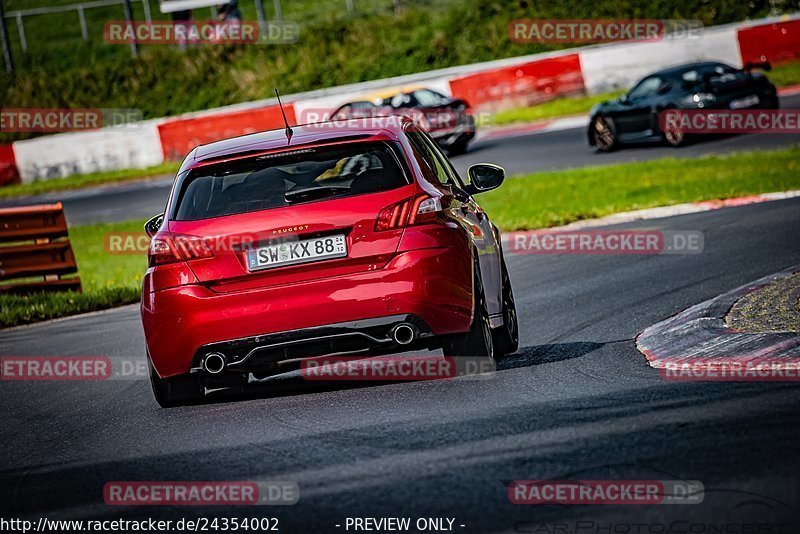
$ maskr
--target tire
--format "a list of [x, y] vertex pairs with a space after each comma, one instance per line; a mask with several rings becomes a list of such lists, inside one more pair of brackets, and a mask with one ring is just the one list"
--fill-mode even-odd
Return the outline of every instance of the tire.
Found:
[[197, 380], [193, 376], [185, 375], [163, 379], [158, 376], [151, 364], [149, 364], [150, 370], [150, 379], [153, 392], [156, 402], [163, 408], [168, 408], [186, 405], [196, 404], [202, 400], [204, 396], [204, 391]]
[[464, 139], [459, 139], [446, 148], [449, 156], [454, 156], [461, 155], [467, 152], [467, 148], [469, 141]]
[[676, 148], [686, 145], [686, 135], [682, 131], [676, 130], [678, 131], [664, 132], [663, 137], [665, 145]]
[[610, 152], [618, 148], [619, 144], [617, 139], [614, 125], [612, 120], [598, 114], [593, 120], [592, 125], [592, 139], [596, 148], [602, 152]]
[[769, 100], [769, 103], [768, 108], [773, 110], [777, 110], [780, 109], [780, 102], [779, 98], [776, 93], [776, 95]]
[[[664, 144], [671, 147], [676, 148], [683, 146], [687, 143], [687, 135], [683, 131], [679, 130], [673, 130], [671, 131], [662, 131], [662, 139]], [[667, 108], [662, 112], [676, 111], [675, 108]]]
[[486, 357], [494, 366], [495, 360], [495, 347], [482, 285], [478, 268], [476, 264], [474, 287], [475, 286], [475, 305], [472, 324], [468, 333], [453, 336], [444, 348], [445, 356], [464, 357]]
[[512, 354], [518, 350], [519, 346], [519, 327], [512, 287], [505, 263], [501, 256], [502, 286], [502, 311], [504, 322], [503, 326], [497, 328], [494, 334], [496, 350], [498, 356], [502, 356]]

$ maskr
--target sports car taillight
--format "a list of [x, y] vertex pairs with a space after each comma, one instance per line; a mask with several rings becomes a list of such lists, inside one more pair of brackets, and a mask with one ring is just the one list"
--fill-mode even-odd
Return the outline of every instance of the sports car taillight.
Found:
[[407, 225], [422, 224], [435, 221], [438, 213], [442, 210], [440, 198], [425, 194], [410, 198], [389, 206], [380, 211], [377, 218], [375, 226], [375, 231], [384, 231], [394, 229], [401, 228]]
[[214, 257], [214, 254], [204, 238], [196, 236], [184, 235], [158, 234], [151, 239], [149, 253], [149, 265], [154, 266], [183, 261], [187, 261]]

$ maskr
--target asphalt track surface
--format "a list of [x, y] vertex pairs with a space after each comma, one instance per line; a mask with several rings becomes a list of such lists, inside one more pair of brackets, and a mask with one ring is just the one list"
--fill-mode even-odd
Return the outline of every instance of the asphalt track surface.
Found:
[[[796, 383], [666, 383], [635, 349], [634, 338], [642, 329], [700, 301], [800, 262], [800, 198], [647, 221], [651, 229], [703, 231], [706, 249], [698, 255], [506, 255], [521, 321], [520, 352], [501, 360], [498, 372], [485, 378], [310, 389], [298, 379], [277, 381], [243, 396], [217, 395], [206, 405], [165, 410], [157, 407], [146, 380], [83, 382], [1, 382], [0, 517], [90, 518], [278, 517], [281, 532], [344, 532], [347, 517], [454, 517], [454, 532], [642, 532], [799, 532], [800, 519], [800, 386]], [[0, 332], [3, 356], [103, 355], [144, 361], [143, 335], [136, 305], [101, 313]], [[105, 482], [130, 480], [279, 480], [298, 483], [300, 502], [288, 507], [109, 507], [102, 502]], [[700, 480], [705, 488], [703, 503], [691, 505], [512, 505], [507, 496], [507, 482], [522, 479]], [[642, 221], [615, 228], [644, 227]]]
[[[800, 144], [800, 134], [766, 134], [731, 136], [697, 142], [677, 149], [653, 144], [624, 149], [608, 154], [599, 153], [589, 147], [583, 127], [550, 132], [537, 132], [501, 138], [478, 140], [471, 144], [467, 154], [452, 159], [462, 176], [470, 165], [481, 162], [501, 164], [511, 175], [530, 172], [649, 160], [666, 157], [691, 158], [709, 154], [721, 154], [749, 150], [772, 150]], [[82, 190], [50, 193], [22, 198], [0, 200], [0, 207], [24, 205], [62, 201], [70, 225], [78, 225], [148, 218], [163, 211], [172, 182], [172, 176], [147, 181], [109, 185]], [[800, 109], [800, 94], [781, 98], [782, 109]]]

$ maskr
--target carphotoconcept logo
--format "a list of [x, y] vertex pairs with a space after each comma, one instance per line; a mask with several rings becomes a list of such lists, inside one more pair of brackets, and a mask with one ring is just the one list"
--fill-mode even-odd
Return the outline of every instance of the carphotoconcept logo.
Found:
[[0, 112], [0, 130], [8, 132], [59, 132], [93, 130], [109, 127], [135, 127], [135, 123], [143, 119], [142, 111], [135, 109], [112, 108], [102, 109], [46, 108], [2, 108]]
[[622, 254], [640, 255], [657, 254], [696, 254], [702, 252], [704, 245], [703, 233], [699, 231], [624, 230], [578, 230], [574, 231], [558, 230], [513, 231], [509, 235], [510, 252], [520, 254], [590, 254], [611, 255]]
[[548, 19], [518, 19], [510, 22], [508, 32], [510, 40], [517, 43], [598, 43], [620, 41], [659, 41], [673, 39], [687, 39], [699, 37], [703, 24], [697, 20], [667, 19], [634, 20], [616, 19], [568, 19], [564, 20]]

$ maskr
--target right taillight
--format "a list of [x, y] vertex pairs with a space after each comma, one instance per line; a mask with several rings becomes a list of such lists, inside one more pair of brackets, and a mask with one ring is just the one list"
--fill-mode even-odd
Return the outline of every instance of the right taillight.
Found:
[[441, 201], [438, 197], [434, 197], [424, 194], [407, 199], [389, 206], [380, 211], [377, 218], [375, 226], [375, 231], [383, 231], [401, 228], [407, 225], [423, 224], [435, 221], [437, 217], [437, 213], [442, 211]]
[[149, 251], [149, 265], [152, 266], [214, 257], [214, 253], [204, 238], [196, 236], [184, 235], [158, 234], [151, 239]]

